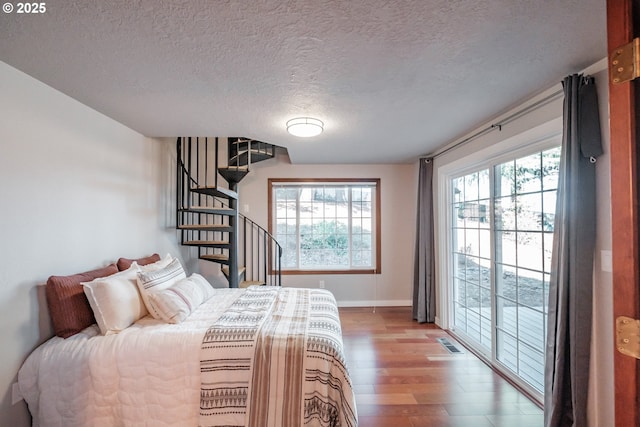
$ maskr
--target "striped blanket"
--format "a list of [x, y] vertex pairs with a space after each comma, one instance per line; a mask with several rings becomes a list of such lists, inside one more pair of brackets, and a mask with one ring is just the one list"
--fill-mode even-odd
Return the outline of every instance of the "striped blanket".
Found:
[[345, 364], [340, 324], [336, 302], [332, 294], [326, 290], [264, 287], [249, 288], [207, 331], [202, 342], [201, 361], [201, 394], [200, 427], [226, 426], [275, 427], [353, 427], [358, 425], [353, 390]]

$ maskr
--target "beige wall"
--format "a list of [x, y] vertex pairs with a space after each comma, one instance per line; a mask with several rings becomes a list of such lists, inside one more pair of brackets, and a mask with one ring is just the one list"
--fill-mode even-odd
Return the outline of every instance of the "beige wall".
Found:
[[135, 257], [156, 251], [176, 253], [175, 232], [171, 227], [173, 199], [171, 195], [174, 169], [173, 144], [146, 138], [18, 71], [0, 62], [0, 114], [2, 121], [0, 128], [0, 196], [2, 212], [0, 216], [0, 256], [1, 262], [0, 275], [0, 426], [27, 427], [30, 423], [25, 403], [11, 404], [11, 389], [20, 365], [31, 350], [51, 334], [47, 315], [42, 309], [43, 302], [38, 295], [38, 287], [52, 274], [65, 275], [100, 267], [122, 256]]
[[[333, 292], [340, 306], [390, 305], [410, 305], [412, 293], [413, 263], [417, 186], [417, 166], [412, 164], [366, 165], [291, 165], [286, 155], [281, 155], [276, 158], [253, 165], [250, 173], [240, 184], [239, 192], [240, 198], [239, 205], [242, 213], [266, 228], [268, 224], [267, 193], [267, 178], [381, 178], [381, 215], [382, 273], [375, 275], [283, 275], [283, 286], [318, 288], [320, 279], [325, 282], [325, 288]], [[243, 211], [248, 205], [249, 211]]]
[[[597, 233], [594, 269], [594, 300], [591, 368], [589, 402], [589, 427], [609, 426], [614, 418], [613, 353], [613, 334], [612, 273], [602, 269], [601, 258], [602, 251], [611, 251], [610, 180], [608, 86], [606, 63], [602, 61], [586, 70], [585, 74], [595, 75], [598, 89], [604, 153], [597, 161]], [[523, 136], [534, 140], [556, 132], [561, 123], [562, 113], [562, 96], [558, 99], [519, 118], [503, 128], [502, 131], [494, 131], [440, 157], [434, 163], [435, 171], [446, 169], [463, 158], [476, 155], [481, 152], [483, 156], [493, 156], [498, 154], [510, 141]], [[443, 294], [442, 267], [439, 262], [439, 296], [438, 313], [440, 317], [445, 310]], [[532, 104], [541, 98], [562, 88], [557, 86], [531, 99], [516, 109]], [[443, 186], [436, 175], [434, 183], [435, 188]], [[446, 319], [438, 319], [439, 323], [446, 326]], [[442, 239], [445, 232], [441, 229], [439, 238]], [[487, 124], [499, 122], [499, 118]], [[503, 116], [511, 114], [507, 112]]]

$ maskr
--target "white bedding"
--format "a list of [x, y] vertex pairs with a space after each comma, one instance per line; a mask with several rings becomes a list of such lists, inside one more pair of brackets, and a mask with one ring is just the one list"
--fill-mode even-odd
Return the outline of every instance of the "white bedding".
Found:
[[[216, 289], [215, 295], [199, 307], [187, 320], [179, 324], [167, 324], [147, 316], [116, 335], [100, 336], [97, 324], [65, 340], [55, 336], [37, 348], [27, 359], [19, 372], [18, 378], [20, 390], [28, 405], [33, 418], [33, 425], [42, 427], [131, 426], [198, 426], [200, 395], [200, 351], [203, 335], [215, 320], [243, 293], [244, 289]], [[120, 350], [127, 347], [126, 353]]]

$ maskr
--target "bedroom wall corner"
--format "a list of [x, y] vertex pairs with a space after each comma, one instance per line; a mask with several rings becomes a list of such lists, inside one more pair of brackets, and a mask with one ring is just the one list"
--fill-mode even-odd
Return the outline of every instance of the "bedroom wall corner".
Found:
[[172, 188], [164, 186], [169, 179], [164, 170], [169, 158], [169, 143], [145, 137], [0, 61], [0, 115], [3, 119], [0, 135], [2, 154], [0, 158], [0, 198], [4, 206], [0, 228], [3, 237], [0, 252], [3, 267], [0, 271], [0, 322], [3, 330], [0, 345], [0, 426], [25, 427], [31, 425], [30, 417], [24, 400], [12, 405], [12, 387], [22, 362], [35, 347], [51, 336], [51, 329], [42, 288], [49, 275], [66, 275], [101, 267], [122, 257], [139, 257], [156, 251], [173, 252], [177, 249], [175, 234], [167, 225], [172, 218], [165, 213], [173, 207]]

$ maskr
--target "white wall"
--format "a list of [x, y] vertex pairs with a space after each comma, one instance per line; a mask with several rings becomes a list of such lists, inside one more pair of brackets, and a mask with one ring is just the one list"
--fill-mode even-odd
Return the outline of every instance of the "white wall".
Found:
[[1, 62], [0, 64], [0, 115], [2, 122], [0, 129], [0, 237], [0, 257], [2, 261], [0, 271], [0, 422], [1, 426], [24, 427], [31, 425], [24, 401], [11, 406], [11, 387], [21, 364], [29, 352], [51, 334], [48, 314], [42, 310], [44, 301], [38, 291], [50, 275], [67, 275], [103, 266], [121, 256], [136, 257], [157, 251], [177, 253], [175, 232], [172, 228], [174, 214], [168, 206], [173, 206], [174, 169], [173, 144], [144, 137]]
[[603, 270], [601, 260], [602, 251], [610, 252], [612, 248], [611, 221], [611, 195], [609, 109], [608, 73], [606, 69], [595, 75], [599, 98], [599, 106], [602, 128], [604, 154], [597, 159], [596, 170], [597, 231], [594, 265], [594, 280], [593, 321], [589, 405], [589, 427], [612, 425], [615, 413], [614, 390], [614, 373], [613, 369], [614, 345], [613, 283], [612, 272]]
[[[609, 140], [608, 75], [605, 62], [600, 62], [584, 72], [595, 76], [598, 89], [604, 153], [598, 160], [596, 169], [597, 181], [597, 235], [595, 253], [594, 278], [594, 300], [589, 409], [589, 427], [609, 426], [614, 418], [613, 351], [613, 324], [612, 273], [601, 269], [601, 251], [611, 249], [610, 175]], [[438, 171], [446, 170], [463, 158], [479, 154], [491, 156], [496, 155], [511, 140], [527, 135], [541, 136], [547, 133], [553, 133], [562, 117], [562, 97], [559, 98], [523, 116], [503, 127], [501, 131], [493, 131], [437, 158], [434, 162], [434, 188], [441, 188], [443, 183], [438, 181]], [[439, 295], [437, 312], [440, 317], [446, 313], [442, 267], [437, 259], [438, 269]], [[562, 87], [557, 85], [513, 109], [518, 110], [534, 103]], [[486, 125], [499, 122], [501, 117], [508, 116], [511, 112], [507, 112]], [[447, 318], [438, 318], [439, 324], [447, 327]], [[444, 230], [440, 229], [437, 242], [445, 238]], [[436, 211], [441, 211], [440, 207], [436, 207]]]
[[[241, 212], [265, 228], [268, 226], [267, 185], [268, 178], [381, 178], [381, 233], [382, 259], [381, 274], [309, 275], [283, 275], [283, 286], [318, 288], [320, 280], [324, 280], [326, 289], [332, 291], [341, 306], [396, 305], [410, 305], [412, 294], [413, 265], [417, 187], [417, 166], [412, 164], [360, 165], [291, 165], [286, 155], [280, 155], [276, 158], [252, 165], [251, 172], [240, 184], [239, 188]], [[249, 208], [249, 212], [241, 211], [246, 204]]]

